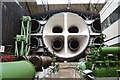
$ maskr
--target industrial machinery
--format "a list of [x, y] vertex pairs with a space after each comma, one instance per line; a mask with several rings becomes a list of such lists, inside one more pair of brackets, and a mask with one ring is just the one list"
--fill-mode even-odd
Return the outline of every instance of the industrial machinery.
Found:
[[[36, 72], [36, 71], [40, 70], [38, 71], [42, 71], [42, 67], [44, 67], [44, 69], [48, 68], [51, 64], [52, 62], [52, 58], [48, 56], [38, 56], [34, 54], [35, 55], [30, 55], [30, 49], [31, 51], [30, 46], [31, 42], [30, 39], [31, 35], [30, 37], [31, 31], [31, 21], [32, 23], [30, 16], [24, 16], [22, 17], [21, 28], [21, 33], [20, 35], [16, 35], [15, 48], [15, 54], [7, 54], [5, 55], [9, 57], [14, 60], [11, 60], [11, 62], [4, 62], [0, 63], [0, 79], [4, 80], [9, 79], [16, 79], [29, 80], [33, 80], [35, 78]], [[5, 56], [4, 57], [5, 59]]]
[[41, 69], [42, 67], [46, 68], [50, 66], [52, 62], [52, 58], [48, 56], [33, 56], [29, 58], [29, 61], [34, 65], [36, 70], [43, 70]]
[[56, 70], [56, 66], [55, 62], [58, 61], [78, 61], [80, 58], [80, 61], [77, 67], [77, 69], [81, 76], [86, 77], [92, 78], [99, 77], [117, 77], [117, 73], [116, 70], [120, 69], [120, 47], [105, 47], [103, 38], [104, 40], [103, 34], [99, 33], [101, 32], [100, 19], [97, 17], [89, 15], [85, 15], [85, 13], [81, 13], [72, 11], [60, 11], [62, 12], [57, 12], [49, 13], [47, 16], [49, 15], [51, 17], [47, 17], [39, 16], [41, 19], [32, 16], [31, 15], [32, 19], [28, 16], [23, 16], [22, 21], [21, 34], [16, 36], [15, 47], [15, 53], [16, 61], [26, 60], [31, 62], [34, 66], [37, 72], [38, 71], [42, 70], [42, 67], [46, 68], [51, 65], [51, 62], [53, 62], [53, 74]]
[[[119, 75], [117, 74], [120, 74], [116, 71], [120, 70], [120, 47], [107, 47], [103, 46], [103, 44], [101, 44], [101, 46], [98, 48], [94, 47], [96, 46], [91, 45], [91, 48], [90, 46], [88, 51], [86, 51], [87, 56], [86, 54], [86, 56], [82, 61], [81, 59], [79, 63], [78, 64], [77, 69], [81, 76], [88, 78], [88, 77], [93, 79], [93, 78], [97, 77], [98, 78], [103, 78], [107, 77], [105, 78], [112, 77], [118, 77]], [[100, 40], [103, 41], [103, 39]], [[103, 38], [102, 36], [101, 38]]]
[[51, 51], [56, 51], [53, 53], [55, 53], [57, 57], [68, 58], [74, 57], [79, 55], [82, 54], [82, 53], [87, 46], [88, 44], [90, 35], [89, 34], [89, 30], [86, 24], [83, 19], [79, 16], [75, 14], [67, 12], [66, 13], [62, 13], [56, 14], [49, 19], [48, 21], [45, 25], [43, 31], [43, 41], [46, 47], [48, 47], [48, 50]]
[[[77, 12], [71, 10], [69, 11], [62, 10], [58, 12], [49, 12], [48, 14], [44, 15], [44, 19], [42, 15], [35, 17], [37, 16], [31, 16], [34, 20], [34, 28], [31, 34], [31, 49], [35, 50], [36, 53], [40, 54], [44, 53], [44, 50], [48, 51], [47, 55], [50, 55], [54, 50], [54, 54], [56, 55], [58, 61], [72, 61], [76, 60], [78, 61], [80, 57], [85, 57], [84, 51], [85, 51], [88, 46], [92, 43], [94, 43], [94, 40], [98, 37], [99, 37], [101, 30], [100, 25], [100, 21], [98, 17], [99, 16], [91, 16], [94, 14], [88, 14]], [[99, 45], [99, 44], [100, 43], [96, 44]], [[47, 17], [50, 16], [49, 18]], [[40, 17], [41, 19], [38, 18]], [[34, 19], [39, 19], [37, 20]]]
[[22, 17], [21, 28], [21, 34], [20, 35], [16, 35], [15, 48], [15, 50], [16, 56], [21, 55], [27, 55], [25, 56], [29, 55], [30, 47], [30, 40], [31, 26], [31, 21], [30, 23], [31, 19], [29, 16], [24, 16]]

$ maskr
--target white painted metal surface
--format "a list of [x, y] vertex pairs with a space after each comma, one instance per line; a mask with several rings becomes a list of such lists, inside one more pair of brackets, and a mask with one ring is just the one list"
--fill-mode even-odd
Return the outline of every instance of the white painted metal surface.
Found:
[[[88, 27], [85, 22], [81, 17], [76, 14], [68, 12], [61, 12], [63, 13], [56, 14], [51, 17], [46, 24], [43, 30], [43, 40], [46, 47], [48, 47], [49, 52], [50, 51], [54, 51], [52, 47], [53, 41], [58, 38], [62, 40], [63, 40], [63, 44], [64, 44], [63, 48], [58, 52], [55, 52], [55, 53], [58, 57], [67, 58], [71, 58], [77, 56], [82, 53], [87, 46], [89, 41], [90, 35]], [[76, 51], [71, 51], [68, 46], [69, 40], [72, 40], [70, 39], [74, 39], [78, 40], [78, 41], [80, 45], [79, 49]], [[59, 26], [57, 25], [61, 26], [62, 30], [63, 29], [62, 33], [53, 33], [52, 30], [55, 26]], [[69, 33], [68, 28], [69, 30], [70, 26], [76, 26], [78, 29], [79, 30], [78, 33]]]
[[108, 1], [105, 5], [100, 12], [101, 24], [114, 10], [120, 5], [118, 3], [120, 0], [108, 0]]
[[119, 35], [120, 35], [119, 28], [120, 24], [119, 26], [120, 20], [119, 18], [119, 20], [113, 23], [113, 24], [103, 31], [102, 30], [103, 34], [107, 35], [106, 36], [105, 41], [115, 37]]

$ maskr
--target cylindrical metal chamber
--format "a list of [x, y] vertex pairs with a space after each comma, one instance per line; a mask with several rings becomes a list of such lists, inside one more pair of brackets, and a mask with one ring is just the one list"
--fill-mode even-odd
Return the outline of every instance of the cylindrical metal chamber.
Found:
[[6, 62], [0, 63], [0, 78], [2, 78], [2, 80], [11, 79], [17, 79], [28, 80], [32, 80], [35, 76], [36, 72], [34, 67], [30, 62], [26, 61], [17, 61], [15, 62]]
[[[82, 17], [77, 14], [69, 12], [62, 12], [54, 15], [48, 20], [43, 29], [43, 36], [42, 36], [45, 47], [48, 47], [48, 49], [51, 53], [53, 50], [55, 54], [58, 58], [56, 59], [63, 59], [67, 60], [68, 59], [72, 59], [72, 60], [79, 56], [80, 56], [84, 55], [82, 54], [84, 50], [85, 50], [88, 45], [90, 36], [88, 27], [84, 20], [83, 21]], [[76, 40], [73, 40], [74, 39]]]
[[38, 38], [34, 37], [31, 37], [31, 49], [36, 50], [37, 50], [39, 45], [39, 41]]
[[95, 32], [101, 32], [101, 26], [100, 19], [96, 19], [92, 24], [92, 30]]
[[70, 49], [70, 50], [75, 51], [79, 49], [80, 45], [79, 41], [78, 41], [75, 39], [71, 39], [68, 44], [68, 45]]
[[35, 67], [37, 71], [39, 68], [46, 66], [45, 65], [51, 64], [52, 60], [50, 57], [46, 56], [31, 56], [29, 59], [29, 60]]
[[53, 41], [53, 45], [52, 46], [55, 51], [60, 51], [63, 47], [63, 41], [61, 39], [57, 39]]
[[31, 32], [34, 33], [39, 31], [41, 27], [39, 22], [36, 20], [31, 20], [32, 25], [31, 28]]

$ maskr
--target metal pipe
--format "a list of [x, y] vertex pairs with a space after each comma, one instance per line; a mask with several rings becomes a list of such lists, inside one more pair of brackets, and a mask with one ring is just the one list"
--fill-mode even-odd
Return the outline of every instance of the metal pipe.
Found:
[[36, 20], [31, 20], [32, 25], [31, 28], [31, 32], [34, 33], [39, 31], [40, 27], [40, 25], [38, 21]]
[[57, 39], [55, 40], [54, 41], [52, 47], [55, 51], [59, 51], [63, 48], [63, 44], [62, 40], [58, 39]]
[[68, 28], [69, 33], [78, 33], [79, 31], [79, 29], [75, 26], [70, 26], [69, 30]]
[[92, 27], [93, 31], [97, 32], [101, 32], [101, 26], [100, 19], [98, 19], [94, 21], [92, 25]]
[[40, 56], [42, 60], [42, 65], [40, 66], [50, 65], [52, 61], [52, 58], [47, 56]]
[[4, 80], [5, 79], [13, 79], [11, 78], [16, 79], [14, 78], [19, 79], [24, 79], [22, 80], [27, 79], [32, 80], [35, 76], [36, 72], [34, 67], [30, 62], [26, 61], [18, 61], [14, 62], [6, 62], [0, 63], [0, 78]]
[[60, 26], [55, 26], [52, 30], [53, 33], [62, 33], [63, 31], [62, 27]]
[[46, 56], [33, 56], [29, 58], [29, 61], [35, 66], [36, 70], [39, 70], [40, 68], [45, 66], [46, 65], [51, 64], [52, 60], [50, 57]]
[[101, 47], [100, 53], [103, 55], [108, 54], [120, 54], [120, 47]]
[[41, 67], [42, 63], [42, 59], [38, 56], [33, 56], [29, 58], [29, 61], [34, 65], [36, 70], [37, 70]]
[[80, 46], [79, 42], [75, 39], [71, 39], [69, 42], [68, 47], [69, 45], [70, 50], [74, 51], [78, 50]]
[[100, 47], [100, 42], [101, 44], [100, 39], [100, 37], [96, 37], [93, 42], [94, 42], [95, 45], [94, 46], [98, 48]]
[[31, 37], [31, 43], [30, 47], [31, 45], [31, 49], [36, 50], [38, 49], [39, 43], [39, 42], [38, 38], [34, 37]]
[[94, 43], [100, 44], [100, 37], [96, 37], [94, 40]]

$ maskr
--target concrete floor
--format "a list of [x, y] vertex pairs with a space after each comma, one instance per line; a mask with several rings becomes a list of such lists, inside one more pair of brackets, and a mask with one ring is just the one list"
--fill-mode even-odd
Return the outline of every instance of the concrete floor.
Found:
[[67, 69], [61, 69], [55, 74], [53, 74], [55, 75], [51, 77], [58, 78], [80, 78], [80, 76], [76, 73], [75, 69], [71, 69], [69, 68]]
[[83, 80], [85, 79], [81, 79], [78, 73], [77, 72], [74, 68], [75, 66], [76, 68], [77, 63], [71, 64], [73, 63], [59, 63], [59, 71], [54, 74], [50, 74], [45, 77], [46, 79], [43, 80]]
[[[77, 65], [77, 63], [59, 63], [59, 71], [58, 72], [46, 75], [44, 79], [41, 80], [87, 80], [82, 78], [81, 78], [79, 74], [77, 72], [75, 68]], [[97, 78], [94, 80], [119, 80], [116, 78]], [[40, 74], [39, 72], [38, 74]], [[40, 80], [40, 79], [39, 78], [39, 80]]]

